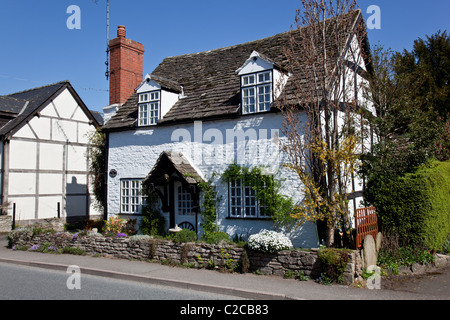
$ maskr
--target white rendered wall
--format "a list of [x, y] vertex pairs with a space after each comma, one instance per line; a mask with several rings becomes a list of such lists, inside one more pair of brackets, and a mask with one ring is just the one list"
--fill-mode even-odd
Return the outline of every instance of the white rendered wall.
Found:
[[[243, 117], [238, 120], [228, 120], [203, 122], [182, 126], [161, 126], [124, 132], [110, 133], [109, 148], [109, 171], [113, 169], [117, 171], [117, 176], [108, 178], [108, 214], [113, 215], [120, 213], [120, 179], [144, 179], [150, 172], [163, 151], [173, 151], [182, 152], [198, 170], [205, 179], [211, 179], [213, 173], [221, 175], [229, 165], [236, 161], [241, 165], [246, 166], [269, 165], [269, 169], [282, 183], [282, 192], [296, 201], [301, 202], [300, 185], [294, 173], [281, 168], [281, 162], [278, 143], [280, 134], [276, 128], [281, 128], [282, 114], [264, 114]], [[228, 218], [228, 185], [224, 182], [217, 178], [213, 181], [216, 186], [219, 195], [222, 199], [218, 206], [218, 224], [221, 230], [232, 235], [242, 235], [246, 237], [264, 228], [271, 229], [273, 224], [270, 220], [234, 219]], [[317, 247], [318, 243], [315, 225], [308, 223], [291, 235], [296, 247]]]

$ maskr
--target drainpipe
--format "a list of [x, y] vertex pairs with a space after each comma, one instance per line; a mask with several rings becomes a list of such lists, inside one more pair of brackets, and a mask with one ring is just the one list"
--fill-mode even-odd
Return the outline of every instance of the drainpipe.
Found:
[[103, 220], [107, 220], [108, 218], [108, 187], [109, 167], [109, 133], [105, 133], [105, 160], [104, 187], [104, 199], [103, 203], [104, 211], [104, 215]]
[[[4, 144], [4, 137], [2, 137], [1, 148], [2, 157], [1, 158], [1, 168], [0, 173], [1, 171], [1, 175], [0, 184], [1, 182], [0, 189], [0, 206], [4, 205], [3, 204], [3, 199], [4, 179], [5, 169], [4, 171], [5, 160], [4, 149], [5, 151]], [[0, 215], [3, 215], [3, 208], [0, 213]]]

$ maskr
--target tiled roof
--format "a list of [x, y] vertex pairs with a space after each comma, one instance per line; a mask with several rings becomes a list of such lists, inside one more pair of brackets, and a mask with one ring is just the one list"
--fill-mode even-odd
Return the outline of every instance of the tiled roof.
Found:
[[0, 96], [0, 111], [4, 115], [8, 115], [11, 119], [9, 120], [0, 127], [0, 137], [8, 134], [13, 130], [19, 127], [27, 119], [38, 111], [44, 104], [55, 96], [61, 90], [65, 88], [72, 88], [69, 81], [62, 81], [60, 82], [28, 90], [4, 96]]
[[8, 114], [10, 114], [14, 116], [20, 112], [26, 104], [26, 100], [20, 99], [15, 98], [7, 96], [0, 96], [0, 112]]
[[[229, 47], [197, 53], [165, 58], [150, 76], [162, 77], [183, 86], [185, 97], [179, 100], [164, 117], [158, 123], [159, 125], [166, 124], [218, 118], [219, 117], [236, 117], [240, 115], [240, 78], [236, 71], [242, 66], [255, 50], [261, 57], [274, 63], [274, 67], [281, 69], [287, 69], [287, 59], [284, 53], [285, 48], [290, 45], [290, 32], [285, 32], [271, 37]], [[104, 130], [124, 130], [136, 128], [138, 114], [137, 95], [133, 94], [129, 99], [104, 126]], [[293, 103], [297, 103], [294, 93], [295, 81], [308, 81], [301, 73], [291, 76], [284, 89], [284, 93]], [[304, 28], [299, 31], [295, 30], [293, 34], [298, 37]], [[349, 19], [349, 26], [353, 25], [354, 19]]]
[[172, 80], [164, 78], [164, 77], [153, 74], [149, 75], [147, 75], [146, 78], [153, 80], [159, 84], [163, 89], [177, 93], [181, 93], [182, 92], [181, 85], [178, 83]]
[[149, 174], [144, 180], [144, 184], [148, 184], [163, 185], [168, 182], [168, 181], [174, 172], [178, 174], [180, 178], [182, 178], [189, 184], [196, 184], [204, 181], [199, 173], [192, 165], [184, 155], [180, 152], [176, 152], [164, 151], [160, 156], [153, 168]]
[[8, 109], [12, 113], [17, 115], [10, 121], [0, 128], [0, 135], [5, 135], [25, 120], [28, 116], [34, 112], [47, 100], [57, 92], [65, 85], [69, 82], [63, 81], [57, 83], [41, 87], [20, 92], [1, 97], [0, 101], [16, 101], [16, 104], [11, 104], [6, 108], [1, 108], [2, 111]]

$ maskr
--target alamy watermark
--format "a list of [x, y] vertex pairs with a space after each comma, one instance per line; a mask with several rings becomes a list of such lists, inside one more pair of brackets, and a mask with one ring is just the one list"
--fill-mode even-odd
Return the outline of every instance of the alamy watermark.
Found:
[[[71, 5], [67, 7], [66, 13], [70, 15], [66, 21], [66, 25], [69, 30], [81, 30], [81, 8], [77, 5]], [[376, 29], [381, 29], [381, 8], [377, 5], [370, 5], [367, 9], [366, 13], [370, 15], [367, 20], [367, 28], [371, 30]], [[92, 0], [97, 4], [98, 0]]]
[[366, 284], [367, 288], [372, 290], [375, 289], [381, 289], [381, 268], [375, 265], [372, 265], [367, 268], [367, 272], [372, 272], [372, 275], [366, 280]]
[[75, 29], [80, 30], [81, 28], [81, 10], [79, 6], [75, 5], [71, 5], [67, 8], [66, 13], [71, 15], [67, 18], [66, 25], [69, 30], [71, 30]]
[[69, 290], [81, 290], [81, 272], [80, 267], [74, 265], [70, 265], [67, 269], [66, 273], [70, 274], [66, 282], [66, 285]]
[[279, 129], [266, 129], [242, 128], [238, 127], [225, 129], [211, 128], [204, 130], [202, 121], [195, 121], [192, 129], [190, 130], [183, 128], [175, 129], [171, 135], [171, 142], [179, 144], [180, 151], [189, 159], [192, 159], [195, 165], [222, 165], [231, 163], [235, 163], [241, 165], [253, 165], [263, 163], [267, 166], [279, 166], [280, 162], [279, 141]]
[[376, 29], [381, 29], [381, 8], [376, 5], [372, 5], [367, 8], [366, 14], [367, 13], [372, 15], [366, 20], [367, 28], [371, 30]]

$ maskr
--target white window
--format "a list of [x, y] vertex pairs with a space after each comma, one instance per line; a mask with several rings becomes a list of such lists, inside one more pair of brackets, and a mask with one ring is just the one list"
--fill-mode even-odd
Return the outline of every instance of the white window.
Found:
[[243, 88], [242, 91], [243, 99], [244, 113], [255, 113], [256, 111], [255, 107], [256, 107], [255, 101], [256, 103], [255, 91], [255, 87], [250, 87], [252, 88]]
[[254, 85], [255, 83], [255, 75], [253, 74], [251, 75], [246, 75], [242, 77], [242, 86]]
[[156, 91], [152, 92], [144, 93], [139, 95], [139, 126], [155, 125], [158, 122], [160, 114], [160, 91]]
[[147, 102], [148, 100], [148, 94], [140, 94], [139, 97], [139, 102]]
[[193, 205], [192, 196], [190, 192], [185, 188], [179, 185], [178, 190], [178, 214], [181, 215], [192, 215], [196, 214], [193, 211]]
[[148, 125], [148, 104], [143, 104], [139, 105], [139, 126], [144, 126]]
[[232, 179], [230, 182], [230, 216], [233, 217], [242, 217], [242, 194], [241, 179]]
[[229, 183], [229, 195], [230, 213], [230, 217], [237, 218], [269, 218], [269, 216], [265, 214], [264, 206], [261, 205], [256, 193], [255, 187], [243, 180], [245, 179], [237, 178], [239, 179], [231, 179]]
[[142, 180], [134, 179], [128, 179], [124, 180], [121, 180], [121, 213], [127, 213], [132, 214], [141, 213], [142, 205], [146, 204], [145, 203], [145, 198], [142, 194]]
[[272, 95], [273, 90], [272, 77], [272, 71], [259, 72], [259, 73], [244, 75], [241, 77], [242, 99], [243, 113], [247, 114], [259, 112], [269, 111], [271, 104], [273, 100]]

